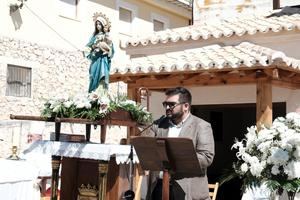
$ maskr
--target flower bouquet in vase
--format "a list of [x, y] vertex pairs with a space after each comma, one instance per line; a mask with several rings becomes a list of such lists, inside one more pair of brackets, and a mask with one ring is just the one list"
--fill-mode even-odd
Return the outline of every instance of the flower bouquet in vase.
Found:
[[275, 194], [281, 195], [283, 191], [287, 192], [289, 200], [293, 200], [296, 193], [300, 191], [300, 113], [289, 113], [284, 117], [279, 117], [275, 119], [271, 127], [262, 126], [259, 131], [256, 126], [250, 127], [245, 135], [245, 138], [240, 141], [236, 140], [232, 148], [237, 150], [236, 156], [238, 160], [233, 165], [234, 171], [239, 177], [243, 179], [243, 187], [261, 186], [261, 184], [266, 184], [267, 188], [271, 191], [271, 197]]

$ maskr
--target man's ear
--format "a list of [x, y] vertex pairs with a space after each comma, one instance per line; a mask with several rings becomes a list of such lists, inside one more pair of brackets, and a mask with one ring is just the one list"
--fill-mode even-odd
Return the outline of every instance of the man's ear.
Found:
[[188, 108], [189, 110], [190, 106], [188, 103], [184, 103], [185, 108]]

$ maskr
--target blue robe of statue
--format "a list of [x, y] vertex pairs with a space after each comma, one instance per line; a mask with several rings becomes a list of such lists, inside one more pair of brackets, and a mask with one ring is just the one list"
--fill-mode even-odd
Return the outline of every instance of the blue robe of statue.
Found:
[[[89, 70], [89, 79], [90, 81], [89, 86], [89, 90], [87, 91], [91, 92], [96, 90], [100, 84], [102, 84], [104, 88], [108, 89], [111, 60], [112, 56], [113, 58], [114, 50], [112, 42], [110, 45], [109, 45], [111, 49], [111, 53], [109, 54], [104, 54], [104, 53], [101, 49], [97, 48], [97, 52], [93, 46], [97, 41], [97, 35], [94, 36], [92, 36], [90, 40], [86, 46], [91, 48], [91, 49], [90, 53], [86, 56], [91, 60], [91, 62]], [[101, 34], [103, 33], [98, 33]]]

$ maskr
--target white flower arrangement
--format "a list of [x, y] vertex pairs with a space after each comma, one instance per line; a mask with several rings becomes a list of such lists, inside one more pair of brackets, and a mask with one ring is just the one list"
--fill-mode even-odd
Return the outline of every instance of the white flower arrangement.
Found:
[[248, 186], [259, 185], [265, 182], [271, 191], [278, 191], [280, 194], [284, 189], [288, 192], [296, 193], [300, 191], [300, 113], [288, 113], [285, 118], [281, 117], [276, 118], [270, 128], [263, 126], [258, 131], [256, 126], [253, 126], [247, 129], [249, 131], [245, 134], [245, 138], [240, 141], [236, 140], [232, 148], [239, 150], [236, 154], [238, 161], [233, 164], [234, 171], [243, 179], [244, 186]]
[[46, 118], [62, 117], [67, 118], [78, 118], [94, 120], [99, 120], [107, 117], [109, 113], [120, 110], [128, 111], [131, 115], [132, 119], [139, 123], [144, 124], [148, 123], [152, 121], [152, 115], [147, 111], [145, 107], [135, 102], [136, 101], [129, 100], [124, 96], [120, 96], [113, 98], [106, 93], [98, 94], [95, 92], [87, 94], [78, 94], [72, 97], [65, 95], [55, 97], [47, 100], [42, 111], [42, 116]]

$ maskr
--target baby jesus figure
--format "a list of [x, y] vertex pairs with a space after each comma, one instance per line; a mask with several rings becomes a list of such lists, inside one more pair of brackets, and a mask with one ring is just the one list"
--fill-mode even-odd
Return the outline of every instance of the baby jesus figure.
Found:
[[92, 47], [95, 52], [99, 52], [102, 51], [103, 53], [104, 54], [108, 54], [106, 55], [111, 56], [112, 51], [111, 46], [112, 42], [109, 38], [108, 35], [101, 33], [100, 33], [96, 35], [96, 38], [94, 44], [93, 43]]

